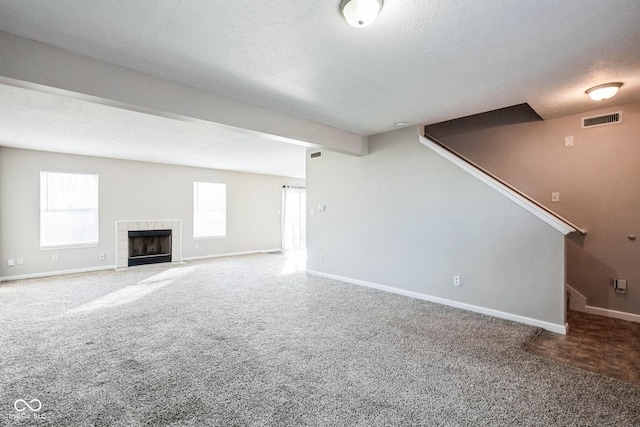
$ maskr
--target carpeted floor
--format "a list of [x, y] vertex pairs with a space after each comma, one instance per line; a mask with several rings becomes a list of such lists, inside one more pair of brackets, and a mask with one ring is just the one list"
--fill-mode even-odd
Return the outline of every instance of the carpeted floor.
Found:
[[290, 257], [265, 254], [191, 262], [183, 266], [162, 265], [138, 267], [121, 272], [110, 271], [0, 283], [0, 421], [10, 425], [223, 425], [321, 426], [430, 425], [563, 426], [567, 425], [640, 426], [640, 386], [528, 354], [524, 349], [537, 332], [536, 328], [404, 297], [315, 277], [296, 271]]

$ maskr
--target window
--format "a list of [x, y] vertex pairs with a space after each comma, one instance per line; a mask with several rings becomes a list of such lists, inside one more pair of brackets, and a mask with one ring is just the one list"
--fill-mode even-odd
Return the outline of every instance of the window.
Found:
[[194, 238], [205, 238], [226, 237], [226, 184], [199, 182], [194, 182]]
[[40, 247], [49, 247], [82, 245], [98, 245], [98, 174], [91, 174], [41, 171], [40, 178], [40, 206], [41, 210], [40, 219]]

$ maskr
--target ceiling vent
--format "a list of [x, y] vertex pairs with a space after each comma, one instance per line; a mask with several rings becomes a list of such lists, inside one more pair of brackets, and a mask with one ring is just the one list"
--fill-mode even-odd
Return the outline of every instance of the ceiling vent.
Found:
[[618, 112], [611, 113], [604, 115], [598, 116], [586, 117], [582, 118], [582, 129], [588, 128], [607, 125], [618, 124], [622, 122], [622, 112], [620, 111]]
[[314, 152], [310, 154], [310, 157], [311, 159], [320, 157], [322, 156], [322, 152], [320, 151], [318, 152]]

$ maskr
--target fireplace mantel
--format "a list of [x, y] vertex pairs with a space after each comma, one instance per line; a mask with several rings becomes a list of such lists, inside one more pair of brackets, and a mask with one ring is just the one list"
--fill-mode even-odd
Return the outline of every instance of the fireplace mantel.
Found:
[[172, 263], [182, 263], [182, 220], [130, 220], [128, 221], [116, 221], [116, 269], [124, 269], [128, 268], [128, 262], [129, 252], [128, 248], [129, 240], [128, 231], [134, 231], [159, 230], [171, 230], [172, 240], [172, 246], [171, 259]]

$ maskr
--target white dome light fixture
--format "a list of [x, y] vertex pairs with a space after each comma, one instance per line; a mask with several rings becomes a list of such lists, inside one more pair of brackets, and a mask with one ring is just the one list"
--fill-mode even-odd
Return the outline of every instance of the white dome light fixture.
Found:
[[340, 9], [347, 22], [352, 26], [358, 28], [365, 27], [371, 24], [376, 18], [383, 5], [383, 0], [341, 0]]
[[610, 83], [599, 85], [588, 89], [584, 92], [588, 94], [591, 99], [597, 101], [609, 99], [615, 95], [623, 84], [619, 82]]

